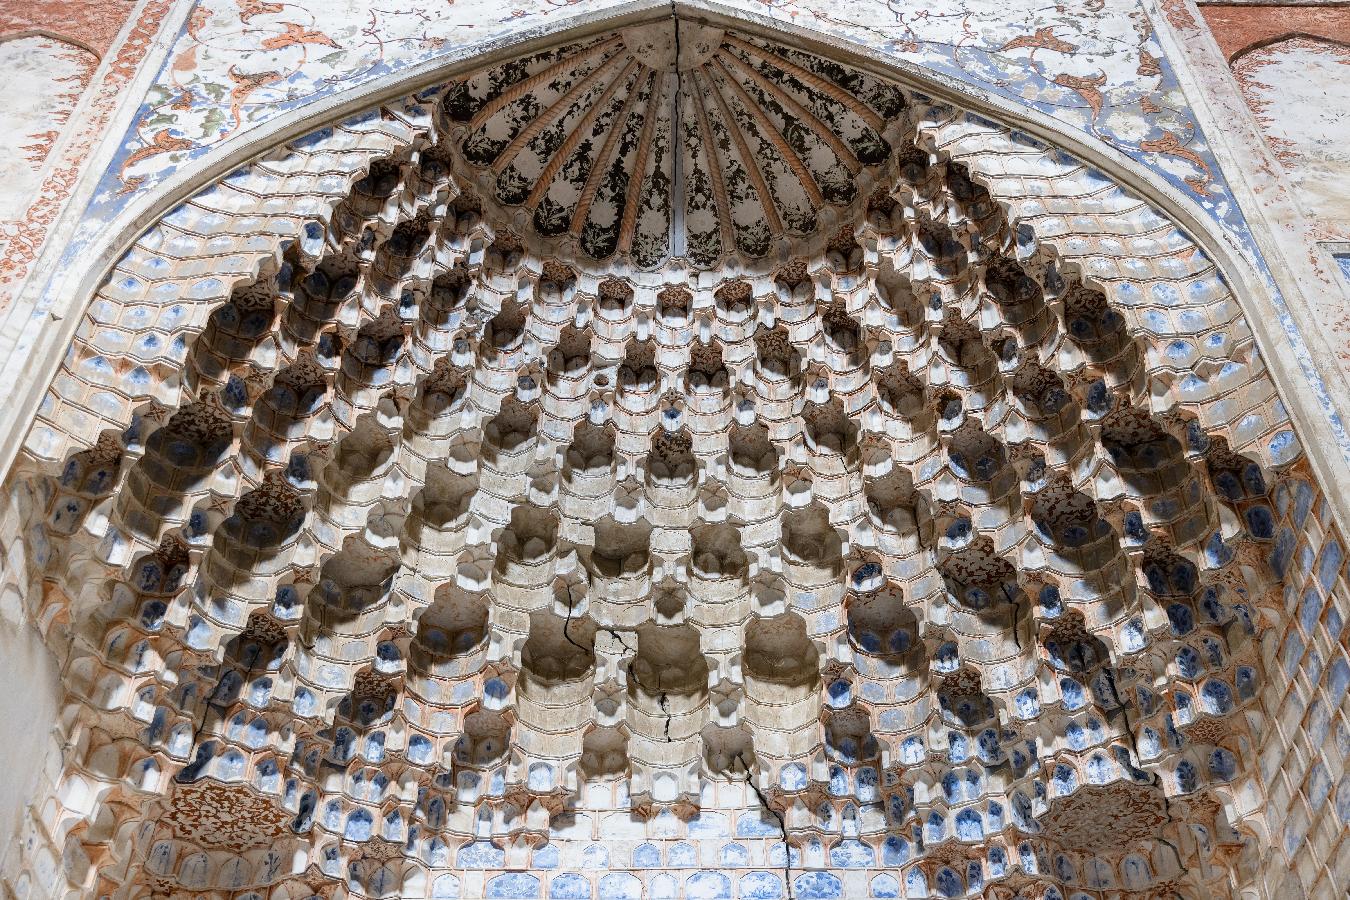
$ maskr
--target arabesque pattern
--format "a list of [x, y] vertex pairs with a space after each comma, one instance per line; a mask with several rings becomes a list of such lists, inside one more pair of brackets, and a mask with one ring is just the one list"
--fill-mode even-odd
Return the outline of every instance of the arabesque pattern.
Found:
[[498, 65], [452, 84], [446, 91], [446, 143], [458, 148], [464, 176], [537, 238], [533, 246], [571, 246], [590, 259], [605, 260], [615, 255], [643, 270], [676, 257], [706, 269], [730, 257], [761, 258], [792, 243], [797, 251], [818, 250], [846, 212], [870, 194], [877, 168], [890, 159], [906, 101], [898, 86], [804, 51], [792, 51], [717, 28], [662, 22], [628, 29]]
[[[605, 35], [373, 111], [272, 155], [175, 211], [128, 254], [92, 306], [30, 442], [16, 483], [33, 581], [46, 585], [36, 612], [53, 643], [65, 641], [74, 748], [56, 807], [39, 828], [63, 849], [66, 878], [101, 896], [1227, 897], [1253, 877], [1262, 839], [1248, 821], [1259, 791], [1250, 766], [1264, 668], [1254, 633], [1282, 601], [1271, 489], [1300, 452], [1231, 294], [1211, 263], [1175, 226], [1071, 157], [900, 86], [780, 46], [702, 32], [706, 47], [626, 56], [632, 33]], [[552, 79], [591, 49], [591, 71], [627, 72], [653, 89], [679, 82], [684, 53], [703, 53], [709, 45], [725, 80], [730, 46], [861, 120], [882, 119], [887, 150], [825, 231], [804, 220], [750, 253], [742, 235], [791, 202], [757, 187], [758, 211], [736, 213], [713, 189], [718, 250], [695, 250], [687, 205], [642, 242], [633, 208], [677, 196], [634, 160], [656, 125], [608, 132], [597, 123], [625, 96], [619, 81]], [[724, 200], [736, 178], [768, 184], [771, 158], [745, 150], [753, 123], [814, 162], [771, 177], [806, 197], [839, 130], [794, 137], [765, 108], [790, 109], [769, 80], [720, 120]], [[628, 172], [647, 171], [642, 187], [589, 190], [589, 171], [628, 159]], [[546, 198], [566, 211], [575, 245], [555, 240], [537, 216]], [[644, 102], [704, 131], [709, 105]], [[613, 243], [587, 245], [600, 209], [619, 225]], [[494, 132], [497, 109], [531, 108]], [[476, 119], [492, 152], [471, 154]], [[600, 95], [567, 111], [555, 95]]]

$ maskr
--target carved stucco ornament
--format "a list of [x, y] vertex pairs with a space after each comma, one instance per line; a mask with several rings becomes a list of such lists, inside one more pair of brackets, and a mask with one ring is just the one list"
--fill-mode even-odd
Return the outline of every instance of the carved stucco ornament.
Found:
[[[51, 827], [99, 863], [89, 877], [131, 893], [147, 882], [216, 897], [326, 878], [357, 895], [603, 891], [600, 870], [654, 895], [677, 871], [692, 892], [720, 888], [718, 869], [754, 868], [763, 890], [831, 892], [854, 867], [878, 887], [1062, 898], [1108, 877], [1119, 890], [1224, 891], [1242, 879], [1232, 847], [1252, 845], [1232, 805], [1163, 798], [1230, 797], [1251, 756], [1250, 720], [1263, 665], [1253, 639], [1263, 608], [1282, 606], [1280, 575], [1264, 565], [1274, 534], [1272, 497], [1298, 447], [1217, 269], [1158, 211], [1072, 158], [861, 68], [751, 33], [667, 22], [592, 35], [510, 59], [331, 130], [200, 195], [139, 243], [96, 297], [16, 475], [33, 571], [50, 585], [34, 616], [69, 653], [71, 718], [82, 736], [68, 775], [106, 786], [109, 814], [135, 836], [113, 847], [72, 809]], [[281, 185], [304, 196], [289, 243], [259, 237], [253, 217]], [[253, 242], [252, 264], [220, 249], [232, 234]], [[1208, 845], [1181, 835], [1203, 824]]]

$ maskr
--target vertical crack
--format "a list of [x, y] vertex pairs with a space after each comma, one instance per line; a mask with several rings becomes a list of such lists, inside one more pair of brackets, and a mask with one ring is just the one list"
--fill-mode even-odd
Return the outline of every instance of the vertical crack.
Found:
[[674, 0], [670, 3], [672, 22], [672, 26], [675, 49], [675, 58], [674, 63], [677, 73], [679, 69], [680, 51], [679, 18], [677, 8]]
[[[1108, 665], [1103, 668], [1112, 696], [1120, 710], [1136, 761], [1142, 767], [1143, 761], [1139, 754], [1137, 741], [1126, 705], [1122, 701], [1117, 686], [1114, 670]], [[1155, 771], [1147, 773], [1151, 776], [1153, 785], [1161, 793], [1168, 824], [1174, 824], [1176, 820], [1172, 814], [1171, 801], [1162, 787], [1160, 775]], [[1189, 875], [1189, 867], [1185, 864], [1177, 846], [1171, 841], [1159, 834], [1156, 839], [1165, 844], [1172, 850], [1178, 866], [1183, 875]]]
[[[672, 742], [670, 731], [672, 716], [669, 709], [668, 695], [664, 690], [660, 690], [658, 701], [660, 708], [665, 716], [664, 731], [665, 742], [669, 743]], [[658, 673], [658, 689], [660, 689], [660, 678]]]
[[1005, 597], [1013, 606], [1012, 625], [1012, 632], [1016, 648], [1022, 650], [1022, 641], [1019, 626], [1021, 596], [1019, 591], [1010, 591], [1006, 583], [1002, 587]]
[[640, 688], [647, 693], [657, 695], [659, 706], [665, 717], [664, 730], [664, 738], [667, 743], [674, 742], [669, 733], [673, 716], [669, 708], [669, 698], [667, 693], [661, 686], [660, 672], [657, 673], [657, 688], [654, 692], [637, 677], [634, 665], [637, 653], [637, 649], [629, 645], [624, 638], [613, 628], [606, 627], [602, 629], [612, 636], [620, 645], [626, 653], [632, 654], [633, 658], [629, 660], [626, 670], [628, 677]]
[[[1114, 672], [1108, 664], [1103, 670], [1114, 700], [1120, 710], [1136, 761], [1142, 766], [1142, 759], [1139, 754], [1137, 743], [1137, 738], [1133, 730], [1133, 726], [1130, 720], [1128, 709], [1123, 702], [1118, 690]], [[1153, 773], [1156, 780], [1156, 773]]]
[[680, 40], [680, 21], [673, 0], [671, 10], [674, 48], [673, 75], [673, 87], [670, 104], [670, 134], [669, 147], [672, 177], [671, 228], [668, 246], [673, 256], [682, 257], [687, 253], [686, 227], [685, 220], [688, 201], [686, 194], [683, 151], [684, 145], [681, 133], [681, 111], [682, 77], [680, 70], [681, 47]]
[[[219, 675], [211, 692], [206, 698], [202, 715], [200, 720], [194, 727], [192, 738], [192, 750], [188, 765], [182, 771], [188, 771], [198, 763], [198, 758], [201, 754], [199, 743], [201, 733], [207, 722], [212, 707], [218, 699], [229, 672], [234, 671], [233, 667], [226, 667], [226, 670]], [[249, 658], [241, 687], [241, 694], [253, 671], [255, 665], [262, 648], [260, 644], [255, 644]], [[181, 771], [175, 780], [183, 778]]]
[[572, 621], [574, 611], [574, 607], [569, 598], [566, 617], [563, 626], [563, 634], [566, 640], [574, 646], [586, 653], [594, 654], [594, 647], [587, 648], [575, 640], [570, 634], [570, 625]]
[[744, 759], [743, 752], [738, 750], [734, 756], [740, 763], [745, 773], [745, 782], [752, 791], [763, 809], [773, 816], [779, 826], [784, 853], [784, 861], [783, 868], [788, 900], [794, 900], [792, 891], [791, 870], [791, 848], [788, 837], [784, 816], [772, 807], [763, 793], [754, 782], [751, 770]]

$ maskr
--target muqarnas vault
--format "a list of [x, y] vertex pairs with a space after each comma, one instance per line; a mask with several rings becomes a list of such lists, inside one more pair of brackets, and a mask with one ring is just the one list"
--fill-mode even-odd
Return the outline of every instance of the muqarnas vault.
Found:
[[1266, 788], [1255, 764], [1269, 720], [1258, 629], [1289, 618], [1286, 603], [1339, 580], [1340, 551], [1286, 414], [1230, 288], [1209, 257], [1160, 210], [1065, 151], [931, 96], [891, 73], [739, 29], [668, 21], [568, 38], [369, 110], [270, 152], [166, 215], [126, 254], [92, 301], [11, 481], [25, 565], [7, 574], [66, 663], [68, 747], [59, 789], [28, 828], [17, 893], [43, 897], [58, 880], [95, 897], [1001, 898], [1234, 897], [1260, 880]]

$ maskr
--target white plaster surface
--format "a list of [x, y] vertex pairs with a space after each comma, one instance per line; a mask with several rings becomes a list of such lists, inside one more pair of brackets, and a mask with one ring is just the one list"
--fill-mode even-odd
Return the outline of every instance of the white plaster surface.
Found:
[[0, 219], [16, 219], [24, 213], [39, 185], [43, 162], [78, 101], [97, 61], [89, 51], [44, 35], [31, 35], [0, 43], [0, 138], [0, 210]]
[[1350, 202], [1350, 47], [1306, 37], [1294, 37], [1254, 50], [1238, 59], [1232, 68], [1276, 156], [1280, 159], [1306, 213], [1318, 221], [1328, 235], [1347, 235], [1346, 212]]
[[17, 599], [0, 598], [0, 720], [9, 724], [0, 743], [0, 857], [9, 850], [22, 821], [23, 806], [33, 797], [41, 795], [35, 790], [43, 768], [54, 763], [59, 770], [59, 758], [53, 759], [50, 735], [57, 719], [61, 696], [59, 672], [41, 637], [29, 624], [18, 621]]

